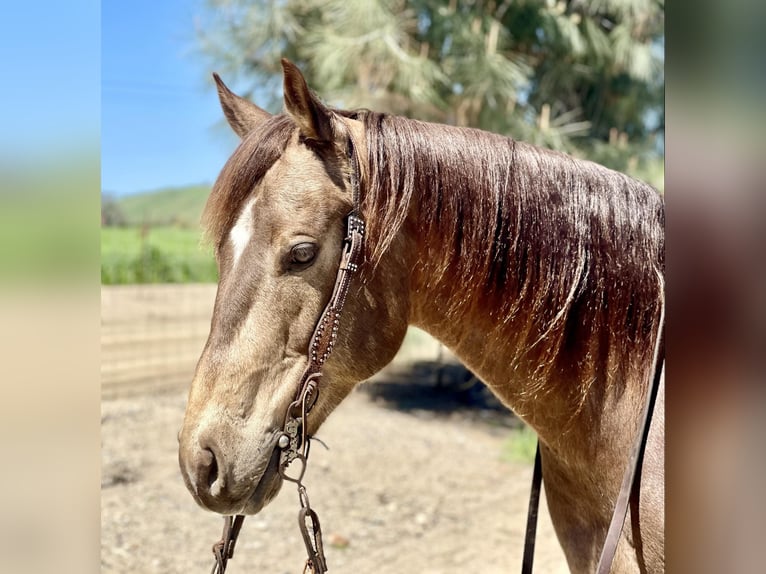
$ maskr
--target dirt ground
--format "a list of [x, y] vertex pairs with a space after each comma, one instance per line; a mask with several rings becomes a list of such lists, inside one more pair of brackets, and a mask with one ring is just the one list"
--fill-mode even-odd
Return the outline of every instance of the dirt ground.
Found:
[[[465, 371], [452, 363], [442, 369], [442, 385], [436, 383], [438, 364], [406, 349], [393, 366], [346, 398], [317, 434], [330, 448], [313, 445], [305, 481], [311, 501], [321, 520], [329, 570], [338, 573], [394, 573], [519, 572], [532, 464], [508, 461], [502, 451], [517, 422], [480, 388], [465, 383]], [[150, 391], [142, 384], [141, 391], [122, 396], [109, 393], [102, 403], [102, 504], [101, 571], [105, 573], [180, 573], [209, 572], [212, 565], [211, 545], [220, 537], [221, 518], [198, 507], [184, 486], [178, 467], [176, 434], [183, 418], [186, 390]], [[227, 573], [301, 573], [306, 554], [297, 528], [298, 498], [292, 485], [285, 485], [277, 499], [257, 516], [247, 518]], [[554, 534], [543, 499], [534, 571], [554, 574], [568, 571]]]

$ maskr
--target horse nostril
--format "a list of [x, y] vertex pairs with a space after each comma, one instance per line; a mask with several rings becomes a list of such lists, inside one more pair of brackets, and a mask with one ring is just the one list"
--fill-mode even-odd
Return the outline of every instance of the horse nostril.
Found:
[[217, 460], [213, 452], [209, 449], [205, 449], [206, 453], [209, 453], [210, 461], [208, 465], [209, 467], [207, 480], [207, 484], [208, 490], [212, 490], [212, 486], [216, 481], [218, 477], [218, 465]]
[[209, 493], [218, 476], [218, 463], [214, 452], [209, 448], [202, 447], [196, 454], [196, 481], [197, 492], [202, 491]]
[[179, 453], [183, 477], [187, 487], [199, 504], [205, 508], [216, 512], [232, 514], [230, 511], [233, 498], [239, 501], [237, 493], [232, 493], [231, 486], [234, 482], [229, 464], [225, 455], [226, 451], [215, 439], [208, 436], [199, 436], [189, 439], [184, 435]]

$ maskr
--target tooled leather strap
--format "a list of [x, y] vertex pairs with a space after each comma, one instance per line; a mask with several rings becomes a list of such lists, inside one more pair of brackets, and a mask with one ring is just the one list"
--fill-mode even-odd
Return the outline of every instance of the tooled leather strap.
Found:
[[349, 136], [347, 151], [348, 159], [351, 164], [350, 177], [352, 196], [352, 209], [347, 217], [347, 228], [338, 272], [331, 297], [321, 315], [309, 344], [308, 355], [309, 363], [301, 378], [295, 398], [296, 401], [301, 397], [309, 381], [321, 373], [322, 367], [331, 354], [337, 338], [341, 314], [346, 301], [353, 275], [358, 270], [362, 257], [364, 242], [365, 224], [360, 212], [360, 194], [359, 167], [353, 143]]
[[319, 381], [322, 375], [322, 368], [332, 352], [337, 339], [342, 311], [345, 304], [353, 274], [357, 271], [362, 254], [364, 233], [364, 222], [353, 210], [347, 217], [347, 234], [344, 240], [342, 254], [338, 273], [331, 297], [320, 317], [310, 341], [308, 351], [308, 364], [300, 379], [294, 399], [287, 411], [283, 431], [290, 439], [289, 447], [284, 449], [280, 456], [280, 469], [284, 470], [287, 465], [298, 456], [299, 449], [303, 449], [303, 457], [308, 455], [306, 440], [307, 432], [305, 418], [316, 402], [319, 392]]

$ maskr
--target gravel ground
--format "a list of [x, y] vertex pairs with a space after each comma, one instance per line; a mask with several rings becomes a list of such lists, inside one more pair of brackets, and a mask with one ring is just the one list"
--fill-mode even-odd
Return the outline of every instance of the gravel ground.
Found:
[[[510, 415], [486, 405], [478, 409], [473, 405], [476, 391], [457, 393], [449, 384], [436, 389], [433, 383], [412, 385], [412, 377], [397, 380], [390, 373], [362, 386], [335, 411], [318, 433], [331, 449], [314, 444], [305, 480], [313, 507], [321, 519], [329, 571], [341, 573], [390, 573], [519, 572], [531, 465], [504, 460], [501, 453], [515, 423]], [[178, 467], [176, 434], [185, 411], [185, 390], [108, 399], [102, 403], [102, 511], [101, 564], [103, 573], [182, 573], [208, 572], [212, 564], [211, 544], [220, 537], [221, 518], [197, 507], [183, 485]], [[297, 525], [298, 499], [292, 485], [285, 485], [277, 499], [260, 514], [246, 520], [228, 573], [301, 573], [305, 554]], [[536, 558], [536, 573], [568, 572], [543, 503]], [[408, 365], [409, 373], [422, 374], [416, 365]]]
[[[503, 447], [517, 422], [479, 387], [466, 385], [466, 372], [437, 344], [421, 332], [412, 331], [392, 367], [358, 389], [332, 415], [318, 434], [332, 450], [314, 444], [305, 480], [311, 501], [321, 520], [329, 568], [332, 573], [384, 573], [519, 572], [531, 465], [502, 460]], [[178, 469], [176, 434], [183, 416], [187, 392], [178, 389], [188, 381], [208, 329], [216, 285], [102, 287], [102, 515], [101, 564], [103, 573], [194, 573], [211, 571], [211, 544], [220, 537], [221, 518], [198, 508], [185, 488]], [[306, 556], [297, 526], [298, 499], [289, 484], [261, 514], [247, 519], [228, 573], [300, 573]], [[543, 507], [538, 539], [536, 572], [567, 572], [564, 560]], [[442, 386], [436, 385], [437, 372], [442, 374]]]

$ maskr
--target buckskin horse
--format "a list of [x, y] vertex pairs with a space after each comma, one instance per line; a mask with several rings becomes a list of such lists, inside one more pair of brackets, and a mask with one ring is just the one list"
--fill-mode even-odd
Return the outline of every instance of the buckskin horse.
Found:
[[[179, 438], [179, 463], [187, 487], [200, 506], [223, 515], [256, 514], [276, 496], [285, 480], [301, 481], [284, 473], [286, 465], [305, 464], [309, 439], [356, 384], [377, 372], [393, 359], [410, 324], [423, 329], [443, 343], [539, 436], [539, 452], [550, 516], [572, 573], [591, 573], [596, 568], [653, 380], [659, 380], [659, 391], [611, 572], [664, 572], [664, 377], [654, 377], [664, 358], [664, 201], [652, 187], [596, 164], [483, 131], [429, 123], [367, 111], [345, 111], [326, 107], [311, 90], [297, 67], [283, 59], [285, 113], [272, 115], [233, 93], [215, 76], [224, 114], [241, 141], [215, 183], [202, 216], [207, 235], [214, 244], [220, 276], [209, 337], [197, 365]], [[315, 518], [306, 498], [302, 517]]]

